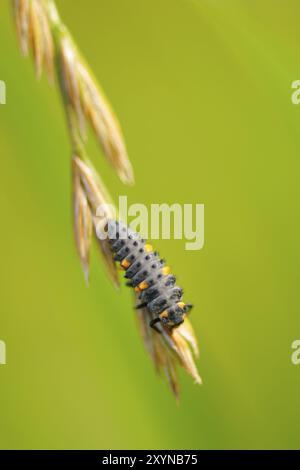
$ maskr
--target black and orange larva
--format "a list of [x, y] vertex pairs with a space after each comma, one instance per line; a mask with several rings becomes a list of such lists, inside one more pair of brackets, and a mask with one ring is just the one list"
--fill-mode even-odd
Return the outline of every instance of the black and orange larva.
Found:
[[136, 308], [147, 308], [153, 318], [150, 322], [151, 327], [160, 332], [156, 326], [158, 322], [171, 329], [180, 325], [184, 320], [185, 315], [192, 308], [192, 304], [186, 304], [182, 301], [183, 289], [175, 285], [176, 281], [175, 276], [170, 273], [170, 268], [166, 266], [164, 260], [160, 259], [158, 253], [152, 250], [152, 246], [148, 244], [135, 232], [120, 221], [110, 220], [107, 225], [107, 230], [108, 238], [110, 242], [115, 261], [120, 262], [121, 266], [125, 271], [125, 276], [128, 280], [127, 285], [131, 286], [138, 294], [139, 303]]

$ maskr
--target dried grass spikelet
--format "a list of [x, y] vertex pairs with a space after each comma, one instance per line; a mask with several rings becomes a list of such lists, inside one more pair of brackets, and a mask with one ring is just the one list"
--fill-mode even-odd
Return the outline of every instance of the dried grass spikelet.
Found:
[[199, 352], [197, 342], [192, 326], [187, 317], [183, 324], [176, 329], [170, 330], [160, 324], [158, 326], [162, 334], [159, 334], [150, 327], [149, 323], [153, 318], [148, 310], [145, 308], [137, 311], [137, 315], [141, 333], [146, 347], [153, 361], [158, 372], [164, 372], [170, 387], [177, 400], [179, 399], [179, 382], [176, 367], [178, 362], [194, 380], [194, 383], [201, 384], [202, 382], [195, 364], [193, 354], [198, 358]]
[[42, 0], [14, 0], [14, 10], [18, 37], [19, 39], [21, 50], [24, 55], [28, 55], [30, 47], [32, 49], [37, 77], [40, 78], [42, 71], [44, 65], [48, 78], [50, 82], [53, 82], [54, 72], [54, 45], [50, 25]]
[[109, 276], [116, 288], [119, 287], [119, 277], [117, 268], [112, 257], [109, 242], [106, 238], [98, 238], [99, 230], [104, 231], [107, 221], [115, 216], [110, 199], [104, 186], [99, 177], [90, 165], [84, 162], [78, 157], [74, 155], [72, 158], [73, 182], [74, 231], [77, 249], [81, 262], [86, 280], [88, 283], [89, 275], [89, 265], [91, 241], [94, 234], [106, 267]]
[[13, 5], [15, 17], [17, 32], [18, 37], [22, 54], [27, 55], [29, 51], [29, 22], [30, 0], [14, 0]]
[[73, 177], [73, 199], [74, 221], [74, 230], [76, 245], [83, 269], [86, 281], [88, 282], [89, 274], [89, 260], [93, 226], [92, 215], [86, 194], [82, 186], [79, 172], [75, 162], [75, 157], [72, 161]]
[[123, 137], [119, 123], [115, 115], [95, 80], [81, 57], [69, 35], [65, 35], [62, 39], [61, 44], [61, 75], [63, 88], [66, 96], [77, 118], [78, 126], [81, 132], [82, 137], [85, 138], [85, 121], [89, 122], [106, 156], [116, 170], [121, 180], [127, 184], [132, 184], [134, 180], [132, 167], [128, 157]]

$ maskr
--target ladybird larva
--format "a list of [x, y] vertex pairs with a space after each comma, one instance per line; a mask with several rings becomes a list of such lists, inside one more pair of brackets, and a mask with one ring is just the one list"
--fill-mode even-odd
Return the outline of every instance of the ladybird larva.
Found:
[[176, 285], [176, 277], [170, 272], [170, 268], [166, 266], [164, 260], [160, 259], [158, 253], [135, 232], [120, 221], [110, 220], [107, 225], [107, 230], [108, 238], [110, 242], [115, 261], [120, 262], [121, 267], [125, 270], [125, 276], [128, 280], [127, 285], [131, 286], [138, 294], [139, 303], [136, 308], [147, 308], [149, 312], [155, 318], [150, 322], [150, 326], [159, 332], [155, 325], [159, 322], [170, 329], [177, 327], [184, 322], [184, 318], [188, 311], [192, 308], [192, 304], [186, 304], [182, 302], [183, 290]]

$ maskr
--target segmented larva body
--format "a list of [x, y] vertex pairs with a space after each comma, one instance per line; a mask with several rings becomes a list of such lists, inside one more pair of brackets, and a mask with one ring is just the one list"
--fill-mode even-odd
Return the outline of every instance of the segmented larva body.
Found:
[[139, 301], [137, 308], [147, 308], [153, 319], [149, 324], [156, 329], [155, 325], [160, 321], [162, 325], [172, 328], [180, 325], [184, 321], [184, 317], [188, 311], [192, 308], [192, 304], [186, 304], [182, 302], [183, 289], [177, 286], [175, 276], [171, 274], [170, 269], [149, 244], [144, 241], [139, 235], [120, 221], [109, 221], [107, 231], [115, 261], [120, 262], [121, 267], [125, 270], [125, 276], [128, 280], [127, 285], [131, 286], [137, 292]]

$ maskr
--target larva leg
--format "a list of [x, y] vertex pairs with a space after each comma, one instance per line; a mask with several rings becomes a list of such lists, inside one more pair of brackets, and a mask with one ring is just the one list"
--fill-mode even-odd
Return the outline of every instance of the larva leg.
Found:
[[160, 334], [161, 334], [161, 331], [157, 328], [156, 324], [160, 322], [160, 318], [156, 317], [158, 318], [156, 318], [152, 320], [151, 320], [149, 324], [151, 328], [152, 328], [157, 332]]

